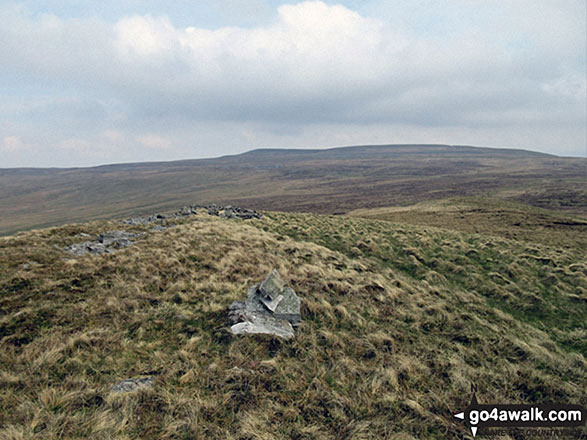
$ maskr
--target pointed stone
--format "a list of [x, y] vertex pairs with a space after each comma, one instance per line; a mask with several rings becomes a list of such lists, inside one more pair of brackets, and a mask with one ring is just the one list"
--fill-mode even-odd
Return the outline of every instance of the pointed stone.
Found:
[[288, 287], [285, 287], [282, 292], [283, 298], [279, 303], [273, 312], [275, 317], [282, 319], [286, 319], [293, 324], [297, 324], [301, 322], [300, 305], [300, 298], [296, 294], [294, 290]]
[[274, 269], [260, 285], [259, 290], [263, 298], [270, 300], [276, 299], [281, 293], [285, 287], [285, 284], [278, 272]]

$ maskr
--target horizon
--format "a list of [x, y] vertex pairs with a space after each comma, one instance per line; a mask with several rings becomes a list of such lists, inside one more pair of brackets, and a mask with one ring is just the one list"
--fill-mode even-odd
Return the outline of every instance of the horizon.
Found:
[[432, 147], [441, 146], [463, 148], [472, 148], [496, 150], [509, 150], [548, 155], [556, 158], [585, 159], [587, 156], [565, 156], [522, 148], [512, 147], [506, 147], [467, 145], [443, 144], [438, 143], [434, 144], [412, 144], [400, 143], [398, 144], [381, 144], [359, 145], [345, 145], [321, 147], [317, 148], [312, 147], [302, 148], [276, 147], [264, 147], [251, 149], [238, 153], [215, 156], [192, 158], [185, 158], [165, 160], [155, 160], [103, 163], [85, 166], [70, 166], [62, 167], [58, 166], [50, 167], [39, 167], [35, 166], [29, 167], [0, 167], [0, 170], [34, 169], [53, 169], [57, 170], [64, 169], [84, 169], [123, 165], [137, 165], [148, 164], [169, 163], [189, 161], [208, 160], [219, 159], [247, 154], [252, 152], [269, 150], [276, 151], [325, 151], [329, 150], [351, 148], [384, 147]]
[[0, 5], [0, 55], [4, 61], [0, 67], [0, 168], [46, 167], [85, 167], [106, 164], [198, 159], [236, 154], [277, 145], [303, 149], [326, 145], [415, 144], [496, 145], [569, 157], [587, 157], [587, 5], [582, 0], [561, 0], [538, 4], [529, 0], [475, 2], [422, 0], [416, 9], [411, 1], [357, 0], [292, 1], [276, 0], [214, 0], [203, 2], [124, 1], [106, 0], [98, 6], [87, 0], [76, 2], [9, 0]]

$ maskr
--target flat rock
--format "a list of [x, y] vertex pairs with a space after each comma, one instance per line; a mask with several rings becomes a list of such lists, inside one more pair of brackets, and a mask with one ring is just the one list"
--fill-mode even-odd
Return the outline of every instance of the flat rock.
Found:
[[250, 312], [244, 314], [245, 320], [231, 326], [232, 333], [236, 335], [247, 334], [268, 334], [280, 337], [286, 339], [294, 338], [294, 330], [289, 321], [282, 319], [277, 319], [273, 317]]

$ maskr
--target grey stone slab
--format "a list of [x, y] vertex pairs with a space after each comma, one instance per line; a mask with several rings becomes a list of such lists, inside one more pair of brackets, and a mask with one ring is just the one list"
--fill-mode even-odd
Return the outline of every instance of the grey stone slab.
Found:
[[268, 334], [287, 339], [294, 338], [294, 331], [292, 325], [286, 320], [278, 319], [268, 316], [258, 315], [254, 313], [247, 313], [245, 321], [232, 325], [231, 328], [232, 333], [236, 335], [247, 334]]
[[259, 290], [263, 298], [267, 299], [272, 301], [278, 297], [281, 293], [285, 287], [285, 283], [277, 271], [274, 269], [260, 285]]
[[297, 295], [294, 290], [288, 287], [285, 287], [282, 292], [283, 299], [279, 303], [273, 312], [275, 317], [287, 320], [294, 324], [301, 322], [301, 316], [300, 307], [301, 303], [300, 299]]

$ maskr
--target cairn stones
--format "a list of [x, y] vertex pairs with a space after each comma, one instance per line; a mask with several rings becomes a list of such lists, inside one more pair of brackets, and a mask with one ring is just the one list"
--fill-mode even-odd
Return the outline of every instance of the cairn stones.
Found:
[[256, 284], [249, 288], [245, 302], [235, 301], [229, 308], [229, 320], [232, 325], [230, 330], [235, 334], [270, 334], [287, 339], [294, 337], [293, 325], [297, 325], [301, 322], [300, 305], [300, 300], [293, 289], [287, 287], [277, 271], [273, 270], [261, 284]]

